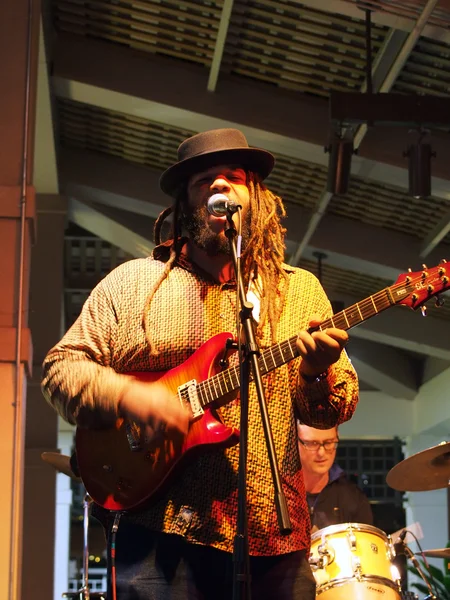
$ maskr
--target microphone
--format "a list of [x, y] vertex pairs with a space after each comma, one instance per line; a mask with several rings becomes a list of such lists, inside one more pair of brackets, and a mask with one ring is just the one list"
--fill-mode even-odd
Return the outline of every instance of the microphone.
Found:
[[210, 214], [214, 216], [220, 217], [226, 215], [228, 212], [233, 213], [238, 211], [238, 209], [242, 207], [234, 201], [228, 198], [225, 194], [218, 193], [213, 195], [208, 199], [207, 204], [207, 209]]
[[399, 536], [398, 540], [399, 539], [402, 543], [406, 537], [406, 536], [408, 532], [408, 530], [406, 529], [404, 529]]
[[400, 534], [394, 544], [394, 547], [396, 554], [405, 554], [405, 549], [408, 548], [404, 541], [408, 532], [409, 531], [405, 528]]

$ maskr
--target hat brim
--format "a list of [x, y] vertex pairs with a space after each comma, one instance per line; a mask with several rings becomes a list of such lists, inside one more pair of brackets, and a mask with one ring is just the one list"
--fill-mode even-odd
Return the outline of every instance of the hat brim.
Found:
[[192, 175], [210, 167], [222, 164], [236, 164], [247, 170], [257, 173], [263, 181], [269, 175], [273, 168], [275, 161], [274, 156], [269, 152], [262, 149], [254, 148], [241, 148], [229, 149], [215, 151], [197, 155], [175, 164], [164, 171], [160, 178], [160, 186], [163, 192], [171, 196], [175, 196], [181, 186]]

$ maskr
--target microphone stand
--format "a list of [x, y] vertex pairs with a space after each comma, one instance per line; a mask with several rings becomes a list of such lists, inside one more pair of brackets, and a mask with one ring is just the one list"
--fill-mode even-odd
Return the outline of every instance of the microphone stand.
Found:
[[263, 384], [258, 359], [260, 354], [255, 335], [252, 318], [253, 305], [247, 301], [243, 283], [238, 266], [238, 254], [235, 243], [236, 231], [232, 216], [239, 208], [231, 206], [227, 208], [227, 225], [225, 232], [228, 239], [236, 276], [236, 280], [241, 308], [240, 313], [240, 318], [245, 338], [243, 359], [240, 358], [240, 441], [239, 457], [237, 530], [234, 542], [233, 557], [234, 566], [233, 573], [233, 600], [251, 600], [250, 585], [247, 504], [247, 492], [246, 488], [247, 472], [248, 426], [248, 394], [251, 369], [257, 393], [275, 492], [275, 502], [280, 532], [284, 535], [291, 533], [292, 529], [285, 497], [282, 487], [277, 460], [264, 392]]

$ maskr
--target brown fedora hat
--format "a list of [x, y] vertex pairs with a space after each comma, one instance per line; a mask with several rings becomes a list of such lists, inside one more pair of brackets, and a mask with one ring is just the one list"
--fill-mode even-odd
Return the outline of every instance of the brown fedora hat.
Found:
[[236, 164], [241, 166], [245, 169], [257, 173], [263, 180], [269, 175], [273, 167], [275, 160], [271, 153], [262, 149], [250, 147], [243, 133], [235, 129], [216, 129], [197, 134], [183, 141], [178, 148], [178, 162], [164, 171], [160, 178], [160, 186], [163, 192], [171, 196], [176, 195], [179, 186], [189, 177], [194, 174], [210, 167], [221, 164]]

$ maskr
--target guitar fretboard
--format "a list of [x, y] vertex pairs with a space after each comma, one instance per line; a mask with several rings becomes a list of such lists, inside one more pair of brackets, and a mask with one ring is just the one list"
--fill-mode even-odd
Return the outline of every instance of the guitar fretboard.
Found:
[[[316, 330], [325, 330], [332, 327], [347, 330], [356, 326], [400, 301], [411, 292], [412, 286], [410, 282], [403, 282], [386, 288], [347, 308], [325, 320], [318, 326]], [[240, 387], [240, 371], [239, 366], [234, 366], [214, 375], [206, 380], [198, 384], [197, 391], [200, 402], [203, 408], [225, 395], [235, 391]], [[263, 351], [258, 360], [261, 374], [264, 375], [299, 356], [296, 341], [298, 336], [294, 336]]]

